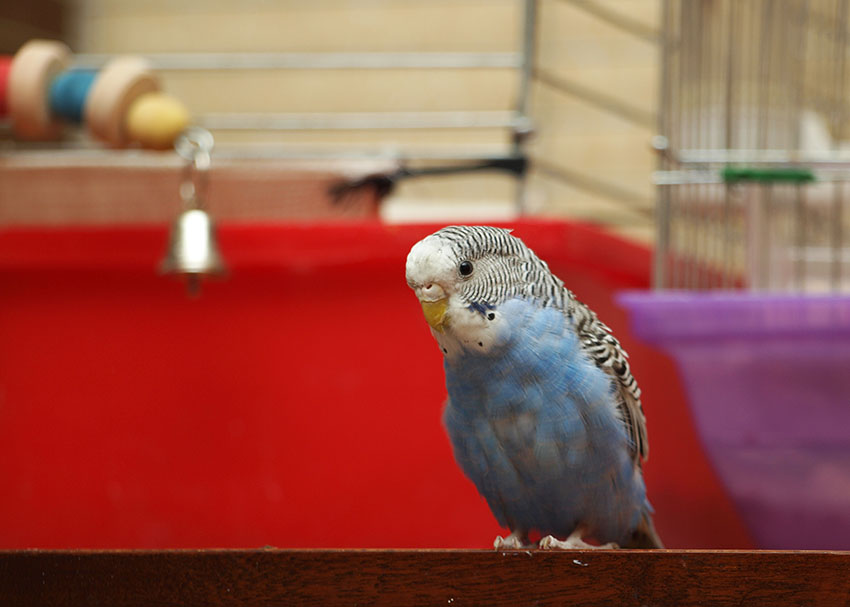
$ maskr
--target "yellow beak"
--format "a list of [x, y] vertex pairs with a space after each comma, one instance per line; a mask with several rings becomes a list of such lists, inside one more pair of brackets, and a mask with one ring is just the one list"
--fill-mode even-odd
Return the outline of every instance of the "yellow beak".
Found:
[[446, 315], [448, 304], [448, 297], [433, 301], [428, 301], [420, 300], [424, 315], [426, 320], [431, 327], [440, 332], [444, 332], [444, 327], [446, 323]]

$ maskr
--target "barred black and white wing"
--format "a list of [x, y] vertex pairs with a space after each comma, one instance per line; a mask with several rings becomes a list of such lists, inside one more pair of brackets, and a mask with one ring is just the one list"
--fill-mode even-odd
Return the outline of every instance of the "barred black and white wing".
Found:
[[593, 361], [614, 379], [618, 395], [618, 407], [631, 443], [631, 456], [638, 463], [649, 455], [645, 420], [640, 399], [640, 390], [630, 370], [625, 352], [608, 327], [598, 319], [595, 313], [577, 299], [535, 254], [520, 240], [510, 235], [510, 230], [485, 226], [448, 226], [433, 234], [450, 247], [458, 263], [462, 260], [482, 261], [486, 270], [461, 281], [457, 288], [463, 299], [471, 305], [483, 302], [494, 306], [513, 297], [531, 298], [545, 307], [554, 307], [562, 310], [572, 319], [583, 347]]
[[627, 359], [628, 355], [606, 325], [600, 321], [594, 312], [573, 297], [568, 307], [568, 312], [572, 318], [582, 345], [592, 360], [603, 370], [615, 379], [619, 399], [618, 407], [630, 439], [633, 459], [637, 462], [648, 457], [649, 449], [647, 437], [645, 416], [642, 409], [640, 388], [631, 372]]

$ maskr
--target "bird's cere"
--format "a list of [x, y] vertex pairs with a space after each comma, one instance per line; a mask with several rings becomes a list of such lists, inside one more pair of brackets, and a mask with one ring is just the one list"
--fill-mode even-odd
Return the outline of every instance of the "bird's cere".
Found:
[[415, 289], [418, 298], [423, 302], [435, 302], [445, 300], [447, 297], [445, 290], [438, 284], [434, 283], [430, 283]]

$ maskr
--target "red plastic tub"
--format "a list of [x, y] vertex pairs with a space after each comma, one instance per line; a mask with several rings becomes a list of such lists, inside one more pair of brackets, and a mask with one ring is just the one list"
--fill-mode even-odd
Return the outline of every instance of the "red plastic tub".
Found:
[[[233, 274], [227, 280], [206, 282], [200, 299], [188, 299], [182, 284], [154, 273], [167, 242], [167, 227], [16, 229], [0, 233], [0, 549], [108, 547], [488, 547], [499, 530], [485, 503], [455, 465], [439, 417], [445, 395], [441, 358], [404, 278], [404, 260], [411, 244], [440, 226], [389, 226], [373, 222], [318, 225], [222, 226], [220, 244]], [[645, 470], [659, 530], [670, 547], [746, 547], [751, 543], [699, 449], [673, 367], [665, 357], [631, 340], [623, 312], [611, 303], [614, 290], [648, 286], [649, 252], [590, 227], [565, 223], [524, 221], [512, 227], [623, 339], [643, 388], [652, 451]]]

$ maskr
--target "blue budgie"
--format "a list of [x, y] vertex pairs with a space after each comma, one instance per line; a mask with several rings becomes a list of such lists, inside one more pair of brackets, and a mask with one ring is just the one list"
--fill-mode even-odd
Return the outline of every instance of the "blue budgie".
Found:
[[485, 498], [500, 524], [511, 531], [507, 537], [496, 537], [496, 549], [529, 547], [529, 533], [541, 533], [540, 548], [589, 548], [591, 539], [606, 547], [662, 548], [654, 528], [642, 473], [642, 461], [649, 453], [639, 389], [619, 343], [591, 310], [580, 302], [524, 243], [504, 229], [481, 226], [449, 226], [421, 240], [409, 252], [406, 267], [407, 282], [417, 295], [432, 333], [443, 352], [448, 399], [443, 417], [457, 463]]

